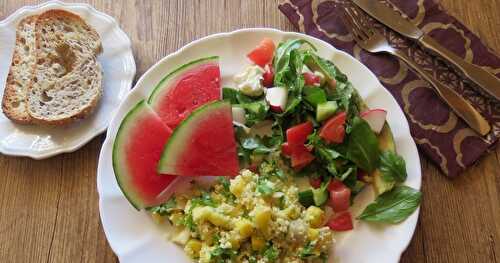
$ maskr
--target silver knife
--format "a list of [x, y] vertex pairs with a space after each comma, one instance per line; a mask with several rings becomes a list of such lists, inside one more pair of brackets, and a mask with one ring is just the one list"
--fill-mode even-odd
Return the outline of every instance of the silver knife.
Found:
[[485, 92], [500, 101], [500, 79], [497, 78], [492, 74], [480, 67], [466, 61], [441, 45], [435, 40], [426, 34], [410, 22], [402, 17], [392, 9], [376, 0], [351, 0], [355, 4], [380, 22], [403, 35], [409, 38], [416, 40], [426, 48], [440, 56], [450, 63], [469, 79], [485, 91]]

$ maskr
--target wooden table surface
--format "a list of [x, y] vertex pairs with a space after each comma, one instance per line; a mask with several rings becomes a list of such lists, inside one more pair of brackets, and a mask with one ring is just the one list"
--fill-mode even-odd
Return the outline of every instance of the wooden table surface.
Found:
[[[101, 135], [76, 152], [62, 155], [41, 161], [0, 155], [0, 262], [116, 262], [117, 260], [106, 241], [99, 218], [96, 184], [96, 174], [98, 155], [105, 136]], [[498, 147], [464, 175], [454, 180], [447, 179], [425, 157], [421, 156], [423, 175], [423, 200], [419, 222], [411, 244], [402, 257], [402, 262], [500, 262], [500, 147]], [[158, 60], [193, 40], [214, 33], [250, 27], [271, 27], [289, 31], [294, 30], [289, 22], [277, 9], [277, 0], [218, 0], [128, 1], [96, 0], [91, 2], [97, 9], [115, 17], [132, 41], [137, 67], [136, 79]], [[500, 53], [500, 0], [442, 0], [443, 6], [481, 37], [489, 46]], [[0, 19], [4, 19], [18, 8], [37, 1], [1, 0], [0, 5]]]

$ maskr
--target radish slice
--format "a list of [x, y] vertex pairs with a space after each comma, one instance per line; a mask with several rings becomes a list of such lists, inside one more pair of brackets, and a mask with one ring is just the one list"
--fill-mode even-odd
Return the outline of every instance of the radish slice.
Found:
[[276, 112], [282, 112], [285, 110], [287, 102], [288, 92], [286, 88], [282, 87], [273, 87], [275, 88], [271, 88], [267, 89], [266, 94], [266, 100], [269, 104], [271, 109], [272, 110]]
[[245, 114], [245, 110], [243, 108], [239, 107], [232, 106], [232, 114], [233, 122], [240, 124], [245, 124], [246, 120]]
[[360, 114], [361, 118], [368, 122], [368, 123], [373, 131], [378, 134], [382, 129], [386, 119], [387, 113], [388, 112], [382, 109], [372, 109], [363, 112]]

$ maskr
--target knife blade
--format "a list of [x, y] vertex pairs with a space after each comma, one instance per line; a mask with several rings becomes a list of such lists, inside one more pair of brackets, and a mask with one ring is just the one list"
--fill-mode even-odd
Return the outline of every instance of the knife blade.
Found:
[[487, 94], [500, 101], [500, 79], [496, 78], [494, 75], [482, 68], [466, 61], [459, 56], [444, 47], [409, 21], [402, 17], [395, 11], [389, 7], [381, 3], [377, 0], [352, 0], [352, 2], [375, 19], [399, 33], [407, 37], [417, 41], [423, 46], [441, 57], [449, 63], [466, 77], [482, 89]]

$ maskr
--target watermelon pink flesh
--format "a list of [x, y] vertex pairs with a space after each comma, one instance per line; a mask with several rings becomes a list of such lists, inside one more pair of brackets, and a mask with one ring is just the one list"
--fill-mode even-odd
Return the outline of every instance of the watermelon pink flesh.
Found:
[[196, 110], [183, 122], [178, 127], [165, 147], [163, 154], [158, 167], [161, 173], [173, 174], [181, 176], [233, 176], [237, 174], [239, 169], [234, 131], [232, 123], [231, 105], [228, 102], [216, 101], [203, 106]]
[[221, 97], [220, 84], [220, 71], [218, 63], [218, 57], [210, 57], [193, 61], [182, 66], [166, 76], [157, 86], [150, 96], [148, 102], [152, 107], [154, 111], [158, 114], [166, 125], [173, 129], [195, 109], [204, 104], [211, 101], [217, 100]]
[[166, 201], [164, 197], [159, 197], [159, 195], [175, 178], [175, 176], [169, 175], [159, 175], [156, 170], [164, 145], [172, 134], [171, 129], [164, 124], [161, 120], [143, 100], [129, 112], [122, 122], [116, 137], [113, 150], [113, 167], [120, 187], [133, 206], [138, 209], [160, 204]]

